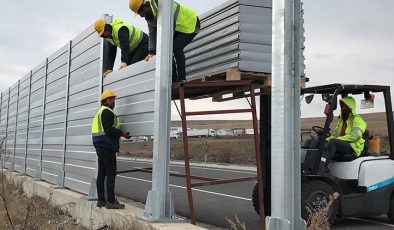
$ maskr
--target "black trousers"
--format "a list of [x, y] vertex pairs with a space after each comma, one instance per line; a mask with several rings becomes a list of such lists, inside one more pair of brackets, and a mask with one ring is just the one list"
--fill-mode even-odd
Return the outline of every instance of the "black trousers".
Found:
[[[115, 202], [114, 188], [117, 168], [116, 159], [116, 152], [109, 150], [105, 148], [96, 148], [98, 159], [98, 168], [97, 181], [97, 185], [98, 201], [107, 201], [111, 203]], [[106, 185], [107, 199], [105, 199], [104, 184], [106, 178]]]
[[185, 58], [184, 49], [194, 38], [197, 34], [198, 33], [187, 34], [175, 31], [174, 35], [173, 44], [173, 52], [174, 56], [173, 61], [172, 81], [184, 80], [186, 79]]
[[330, 139], [328, 143], [328, 157], [327, 157], [325, 165], [328, 166], [329, 163], [332, 159], [335, 154], [354, 154], [354, 150], [353, 149], [348, 142], [342, 140], [334, 139]]
[[147, 55], [149, 54], [148, 47], [149, 39], [147, 35], [145, 34], [143, 34], [143, 38], [138, 47], [129, 54], [129, 60], [127, 64], [130, 65], [138, 62], [144, 60]]

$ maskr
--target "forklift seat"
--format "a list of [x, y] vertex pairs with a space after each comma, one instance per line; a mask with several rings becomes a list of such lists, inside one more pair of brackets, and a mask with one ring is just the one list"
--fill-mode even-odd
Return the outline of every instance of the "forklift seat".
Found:
[[[333, 160], [339, 162], [347, 162], [355, 160], [357, 158], [359, 158], [352, 153], [347, 153], [349, 154], [335, 154], [332, 159]], [[370, 130], [366, 129], [362, 137], [365, 141], [364, 145], [364, 149], [359, 157], [363, 157], [369, 156], [370, 155], [368, 151], [369, 132], [369, 131]]]

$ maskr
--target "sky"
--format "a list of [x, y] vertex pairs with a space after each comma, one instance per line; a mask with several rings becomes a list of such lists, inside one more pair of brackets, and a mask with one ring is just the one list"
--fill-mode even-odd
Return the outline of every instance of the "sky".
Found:
[[[372, 2], [367, 0], [304, 0], [305, 53], [306, 76], [310, 78], [309, 86], [337, 82], [359, 84], [379, 84], [394, 85], [394, 15], [394, 0], [380, 0]], [[99, 1], [87, 0], [74, 0], [64, 1], [42, 0], [38, 1], [28, 0], [0, 0], [0, 26], [2, 33], [0, 37], [0, 92], [4, 91], [45, 59], [72, 39], [98, 18], [105, 13], [112, 14], [115, 18], [119, 17], [147, 32], [146, 22], [128, 9], [128, 0], [103, 0]], [[195, 9], [199, 15], [224, 2], [224, 0], [179, 0], [179, 2]], [[318, 103], [306, 106], [303, 102], [302, 107], [302, 117], [322, 116], [323, 105]], [[247, 106], [245, 101], [236, 100], [224, 103], [215, 103], [215, 108], [243, 107]], [[209, 103], [205, 100], [189, 102], [187, 108], [193, 110], [206, 110]], [[223, 116], [213, 116], [209, 119], [250, 119], [249, 115], [233, 115]], [[382, 111], [382, 97], [376, 99], [376, 109], [361, 111], [363, 113]], [[177, 119], [176, 110], [173, 109], [173, 119]], [[197, 117], [194, 119], [207, 119], [207, 117]]]

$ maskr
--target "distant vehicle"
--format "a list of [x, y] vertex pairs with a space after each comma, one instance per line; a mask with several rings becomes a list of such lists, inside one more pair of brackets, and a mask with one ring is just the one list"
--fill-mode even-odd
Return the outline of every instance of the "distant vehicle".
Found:
[[233, 132], [234, 136], [241, 136], [245, 135], [245, 129], [233, 129]]
[[245, 135], [254, 135], [254, 129], [245, 129]]
[[234, 134], [233, 130], [227, 129], [220, 129], [216, 131], [216, 135], [219, 136], [234, 136]]
[[170, 138], [173, 139], [178, 139], [180, 136], [180, 132], [177, 130], [173, 130], [171, 127], [170, 132]]
[[216, 136], [216, 134], [215, 130], [211, 129], [190, 129], [192, 130], [187, 130], [187, 136], [190, 137], [212, 137]]

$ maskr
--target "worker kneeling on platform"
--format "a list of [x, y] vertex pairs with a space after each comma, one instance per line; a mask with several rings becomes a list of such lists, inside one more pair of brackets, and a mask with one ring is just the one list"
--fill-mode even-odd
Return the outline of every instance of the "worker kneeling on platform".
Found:
[[[102, 207], [104, 206], [109, 209], [122, 209], [126, 206], [118, 202], [115, 197], [114, 192], [115, 181], [117, 169], [116, 154], [119, 150], [119, 140], [121, 136], [127, 139], [131, 138], [128, 132], [122, 131], [117, 117], [113, 111], [115, 104], [116, 95], [111, 90], [105, 90], [101, 96], [101, 106], [100, 108], [94, 117], [92, 124], [92, 128], [93, 144], [96, 150], [98, 158], [98, 164], [97, 187], [98, 198], [97, 207]], [[106, 187], [107, 195], [105, 199], [104, 191], [104, 182], [106, 178]]]
[[117, 19], [113, 22], [111, 24], [107, 24], [104, 19], [98, 19], [95, 23], [95, 29], [99, 35], [101, 37], [105, 39], [109, 42], [108, 51], [108, 62], [104, 63], [104, 70], [103, 77], [105, 77], [112, 72], [116, 56], [118, 46], [121, 50], [121, 64], [119, 70], [129, 65], [133, 64], [142, 60], [148, 55], [148, 44], [149, 40], [148, 35], [139, 29], [133, 26], [122, 21], [122, 19]]
[[[194, 38], [200, 30], [200, 22], [195, 11], [187, 7], [176, 2], [174, 2], [174, 16], [175, 30], [173, 40], [173, 48], [174, 58], [173, 65], [172, 82], [184, 82], [186, 79], [185, 58], [184, 49]], [[130, 9], [135, 13], [146, 19], [149, 31], [149, 54], [144, 60], [149, 61], [156, 53], [157, 16], [158, 14], [158, 0], [130, 0], [129, 5]]]

